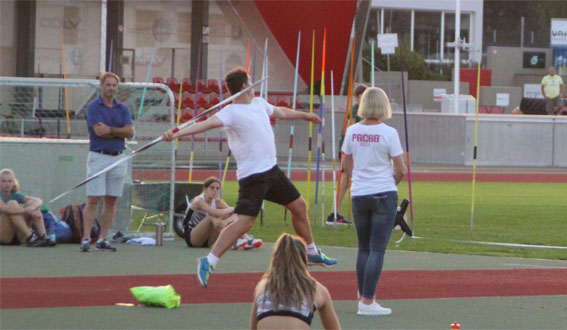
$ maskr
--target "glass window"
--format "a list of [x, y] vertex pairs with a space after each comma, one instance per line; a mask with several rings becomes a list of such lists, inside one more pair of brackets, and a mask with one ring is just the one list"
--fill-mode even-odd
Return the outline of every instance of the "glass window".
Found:
[[415, 11], [414, 32], [414, 50], [418, 52], [428, 59], [438, 59], [440, 51], [440, 30], [441, 16], [440, 12], [431, 12]]
[[411, 35], [411, 10], [398, 10], [386, 9], [384, 16], [384, 25], [385, 33], [397, 33], [399, 43], [404, 42], [409, 43]]
[[[446, 43], [451, 43], [455, 41], [455, 13], [445, 13], [445, 28], [444, 32], [445, 36], [444, 39], [445, 43], [444, 48], [445, 46], [444, 57], [447, 59], [454, 59], [454, 52], [455, 52], [453, 47], [448, 47]], [[470, 13], [461, 13], [461, 23], [460, 38], [470, 44]], [[468, 52], [461, 50], [460, 55], [461, 59], [465, 59], [468, 58]]]

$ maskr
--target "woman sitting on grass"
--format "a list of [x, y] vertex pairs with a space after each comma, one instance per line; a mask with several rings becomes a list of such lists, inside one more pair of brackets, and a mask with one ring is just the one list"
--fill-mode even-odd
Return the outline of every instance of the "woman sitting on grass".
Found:
[[307, 248], [305, 243], [301, 238], [284, 233], [278, 239], [275, 245], [270, 267], [256, 287], [254, 301], [250, 318], [250, 329], [309, 329], [315, 311], [318, 309], [322, 324], [325, 329], [340, 329], [340, 324], [334, 309], [331, 297], [327, 289], [312, 277], [307, 269]]
[[[45, 237], [46, 232], [42, 215], [40, 208], [42, 204], [42, 200], [36, 197], [26, 196], [18, 191], [19, 186], [14, 171], [10, 169], [2, 169], [0, 172], [0, 185], [1, 191], [0, 212], [0, 243], [3, 245], [19, 245], [24, 242], [30, 247], [46, 247], [53, 246], [56, 244]], [[32, 224], [35, 228], [36, 232], [32, 231]]]
[[[221, 188], [220, 180], [214, 177], [210, 177], [204, 181], [202, 194], [197, 196], [191, 201], [184, 220], [183, 225], [185, 232], [185, 238], [186, 244], [190, 247], [208, 247], [214, 244], [222, 230], [231, 223], [237, 219], [233, 207], [229, 207], [225, 202], [217, 198]], [[251, 235], [247, 235], [238, 239], [232, 248], [235, 249], [241, 247], [247, 250], [261, 246], [263, 242], [259, 239], [254, 239]]]

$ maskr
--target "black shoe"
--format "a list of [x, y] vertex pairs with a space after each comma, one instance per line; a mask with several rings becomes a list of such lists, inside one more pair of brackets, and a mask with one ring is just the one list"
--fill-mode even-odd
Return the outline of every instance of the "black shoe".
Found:
[[407, 223], [404, 217], [406, 211], [409, 205], [409, 201], [407, 199], [403, 199], [402, 203], [398, 209], [396, 217], [394, 226], [399, 225], [402, 230], [409, 236], [413, 236], [413, 232], [412, 230]]
[[27, 246], [30, 247], [42, 247], [51, 246], [49, 245], [51, 241], [44, 236], [40, 237], [35, 233], [32, 233], [27, 239]]
[[98, 250], [110, 252], [115, 252], [116, 250], [116, 248], [112, 247], [108, 240], [104, 239], [96, 243], [96, 249]]

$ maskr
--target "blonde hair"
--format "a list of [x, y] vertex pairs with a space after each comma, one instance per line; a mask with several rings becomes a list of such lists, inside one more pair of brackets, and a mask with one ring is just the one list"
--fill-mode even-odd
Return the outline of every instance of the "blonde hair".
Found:
[[366, 119], [388, 119], [392, 116], [390, 104], [387, 96], [385, 92], [380, 88], [375, 87], [371, 87], [366, 89], [364, 93], [362, 94], [360, 107], [358, 113], [358, 115]]
[[19, 183], [17, 179], [16, 178], [15, 173], [12, 169], [6, 168], [1, 170], [0, 171], [0, 176], [7, 174], [12, 176], [14, 183], [11, 192], [14, 193], [18, 192], [19, 188]]
[[287, 307], [296, 306], [299, 310], [304, 299], [310, 307], [313, 304], [316, 290], [316, 280], [312, 277], [307, 269], [307, 248], [305, 242], [299, 237], [284, 233], [278, 239], [275, 245], [272, 255], [271, 263], [268, 270], [263, 276], [266, 283], [264, 291], [270, 295], [275, 310], [277, 311], [280, 304]]
[[120, 79], [118, 75], [112, 72], [105, 72], [103, 73], [102, 73], [99, 79], [100, 81], [100, 85], [103, 85], [106, 79], [110, 77], [115, 78], [117, 82], [117, 84], [120, 83]]

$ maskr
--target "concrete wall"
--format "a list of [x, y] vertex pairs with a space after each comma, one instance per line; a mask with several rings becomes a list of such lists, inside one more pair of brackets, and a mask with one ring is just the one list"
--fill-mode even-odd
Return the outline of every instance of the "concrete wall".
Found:
[[[427, 81], [409, 80], [408, 98], [409, 104], [421, 104], [424, 112], [440, 112], [441, 108], [441, 103], [439, 98], [437, 102], [434, 99], [434, 89], [446, 89], [446, 94], [453, 94], [453, 82], [447, 81]], [[465, 94], [466, 96], [469, 92], [469, 83], [460, 83], [460, 94]]]
[[522, 97], [522, 87], [485, 87], [481, 86], [480, 93], [480, 106], [497, 106], [497, 94], [501, 93], [509, 95], [509, 102], [508, 106], [505, 106], [504, 113], [511, 113], [513, 109], [520, 105]]
[[546, 53], [546, 67], [552, 65], [552, 50], [548, 48], [526, 48], [512, 47], [490, 46], [487, 49], [487, 68], [492, 70], [492, 86], [510, 86], [523, 87], [523, 83], [540, 83], [542, 78], [547, 74], [547, 69], [527, 69], [523, 68], [523, 51], [540, 51]]

